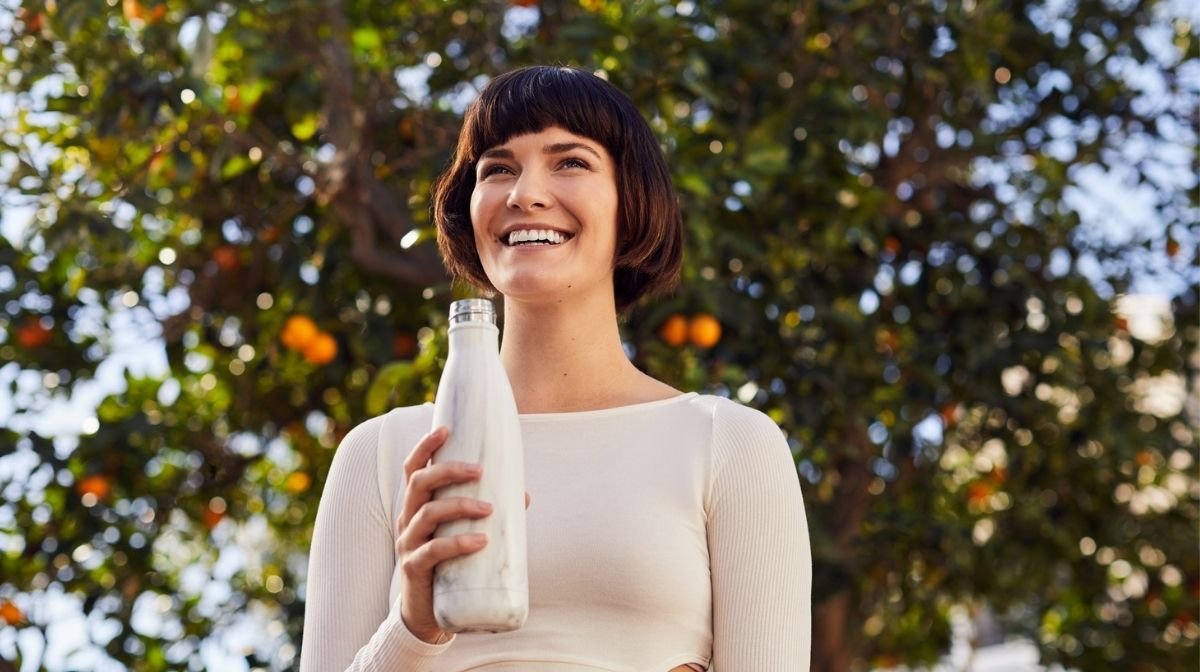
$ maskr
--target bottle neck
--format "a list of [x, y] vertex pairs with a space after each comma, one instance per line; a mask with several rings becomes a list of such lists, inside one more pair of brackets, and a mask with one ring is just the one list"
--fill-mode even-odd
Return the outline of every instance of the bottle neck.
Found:
[[449, 315], [449, 321], [450, 325], [467, 322], [484, 322], [495, 325], [496, 321], [496, 314], [494, 304], [488, 299], [465, 299], [456, 301], [451, 304]]
[[498, 352], [498, 342], [499, 330], [496, 325], [481, 321], [468, 321], [450, 325], [448, 332], [451, 348], [459, 344], [466, 346], [473, 344], [487, 345]]

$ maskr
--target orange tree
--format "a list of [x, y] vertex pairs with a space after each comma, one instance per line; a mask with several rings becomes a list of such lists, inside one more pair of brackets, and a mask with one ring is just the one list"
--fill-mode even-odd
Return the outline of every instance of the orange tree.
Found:
[[[1195, 30], [1159, 3], [913, 2], [566, 2], [109, 0], [108, 4], [25, 0], [0, 20], [0, 162], [6, 223], [0, 247], [0, 373], [9, 384], [0, 460], [0, 670], [36, 650], [13, 645], [47, 631], [46, 595], [65, 592], [101, 627], [89, 631], [93, 653], [137, 670], [198, 668], [203, 645], [249, 618], [264, 626], [256, 646], [225, 648], [256, 666], [282, 670], [295, 664], [304, 598], [304, 557], [321, 487], [338, 440], [356, 423], [393, 405], [430, 399], [444, 355], [443, 310], [455, 293], [436, 260], [426, 202], [430, 180], [445, 163], [464, 107], [488, 76], [527, 62], [563, 62], [602, 72], [630, 94], [662, 137], [687, 214], [689, 254], [682, 289], [671, 299], [637, 309], [622, 327], [637, 364], [678, 386], [732, 396], [767, 412], [787, 431], [807, 498], [816, 558], [814, 667], [933, 662], [947, 649], [954, 608], [989, 609], [1051, 660], [1082, 669], [1179, 670], [1196, 655], [1198, 598], [1196, 440], [1181, 402], [1162, 395], [1195, 376], [1197, 223], [1194, 174]], [[96, 377], [125, 330], [140, 329], [166, 357], [162, 374], [129, 375], [83, 428], [32, 431], [31, 418]], [[1149, 337], [1115, 314], [1113, 299], [1149, 276], [1171, 293], [1176, 320]], [[1119, 176], [1153, 221], [1121, 235], [1099, 235], [1078, 214], [1119, 224], [1144, 216], [1088, 186], [1088, 172]]]

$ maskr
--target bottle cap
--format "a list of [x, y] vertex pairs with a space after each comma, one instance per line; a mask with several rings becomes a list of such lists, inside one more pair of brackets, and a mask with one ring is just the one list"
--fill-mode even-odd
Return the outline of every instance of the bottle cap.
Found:
[[480, 322], [496, 325], [496, 313], [493, 303], [487, 299], [466, 299], [452, 302], [449, 313], [449, 321], [450, 325], [468, 322]]

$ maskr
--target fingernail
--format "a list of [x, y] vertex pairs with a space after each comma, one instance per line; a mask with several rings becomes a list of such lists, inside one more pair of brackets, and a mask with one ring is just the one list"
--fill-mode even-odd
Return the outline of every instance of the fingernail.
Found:
[[470, 535], [469, 541], [472, 545], [481, 546], [486, 543], [486, 534], [480, 533]]
[[481, 466], [477, 464], [468, 464], [465, 466], [465, 470], [468, 474], [477, 475], [481, 473]]
[[478, 511], [483, 512], [489, 512], [492, 510], [492, 506], [489, 502], [481, 501], [477, 501], [475, 505]]

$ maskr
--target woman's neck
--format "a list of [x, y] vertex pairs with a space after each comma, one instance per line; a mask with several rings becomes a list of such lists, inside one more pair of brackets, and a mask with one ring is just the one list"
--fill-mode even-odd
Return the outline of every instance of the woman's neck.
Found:
[[532, 304], [506, 299], [505, 304], [501, 355], [520, 413], [565, 412], [606, 408], [671, 396], [677, 391], [645, 375], [630, 362], [623, 348], [611, 298], [601, 297], [590, 302], [577, 300], [567, 304]]

